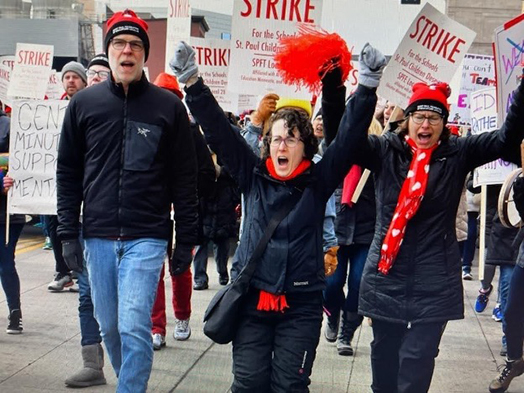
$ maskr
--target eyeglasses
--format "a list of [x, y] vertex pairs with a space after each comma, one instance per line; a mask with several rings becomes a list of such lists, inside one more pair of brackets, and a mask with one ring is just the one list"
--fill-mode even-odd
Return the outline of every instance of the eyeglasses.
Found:
[[92, 78], [96, 76], [97, 74], [100, 79], [106, 79], [109, 77], [110, 73], [109, 71], [103, 71], [87, 70], [86, 72], [87, 76]]
[[443, 117], [439, 115], [434, 115], [426, 116], [419, 113], [413, 113], [412, 112], [411, 117], [416, 124], [423, 124], [426, 119], [428, 120], [430, 125], [439, 125], [443, 119]]
[[111, 42], [112, 47], [116, 50], [124, 50], [124, 49], [128, 43], [129, 44], [131, 48], [132, 51], [136, 52], [140, 52], [144, 50], [144, 45], [142, 41], [128, 41], [121, 39], [112, 39]]
[[292, 148], [297, 146], [300, 141], [300, 139], [295, 137], [289, 137], [283, 138], [280, 136], [274, 136], [276, 137], [271, 137], [270, 144], [273, 146], [280, 146], [283, 140], [285, 142], [284, 143], [287, 147]]

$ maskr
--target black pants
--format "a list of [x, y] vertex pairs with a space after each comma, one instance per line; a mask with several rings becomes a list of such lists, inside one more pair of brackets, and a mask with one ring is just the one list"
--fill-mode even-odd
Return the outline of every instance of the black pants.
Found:
[[406, 325], [386, 322], [374, 319], [372, 323], [374, 338], [371, 344], [371, 358], [373, 379], [372, 388], [374, 393], [423, 393], [429, 390], [440, 341], [446, 325], [445, 322], [422, 324], [414, 324], [408, 329]]
[[56, 215], [50, 215], [46, 217], [49, 235], [53, 247], [53, 251], [55, 259], [55, 268], [56, 272], [63, 274], [69, 274], [70, 270], [67, 266], [64, 260], [62, 253], [62, 244], [58, 236], [57, 231], [58, 223], [58, 219]]
[[322, 320], [322, 295], [321, 291], [310, 293], [291, 294], [286, 295], [289, 306], [284, 313], [261, 311], [256, 310], [259, 292], [254, 290], [249, 293], [243, 308], [242, 317], [236, 336], [233, 342], [233, 367], [234, 379], [231, 389], [232, 393], [272, 393], [309, 392], [310, 377], [319, 339]]

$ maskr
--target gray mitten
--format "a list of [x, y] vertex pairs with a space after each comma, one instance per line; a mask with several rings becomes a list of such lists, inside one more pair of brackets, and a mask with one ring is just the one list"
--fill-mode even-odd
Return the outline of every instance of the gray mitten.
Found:
[[360, 54], [359, 61], [360, 68], [359, 73], [359, 84], [372, 88], [376, 88], [379, 85], [383, 70], [386, 64], [386, 60], [383, 54], [377, 49], [373, 47], [368, 43], [366, 43], [363, 48]]
[[175, 53], [170, 61], [169, 66], [176, 76], [179, 82], [184, 84], [194, 75], [198, 73], [198, 67], [195, 62], [195, 53], [192, 47], [183, 41], [179, 41], [175, 46]]

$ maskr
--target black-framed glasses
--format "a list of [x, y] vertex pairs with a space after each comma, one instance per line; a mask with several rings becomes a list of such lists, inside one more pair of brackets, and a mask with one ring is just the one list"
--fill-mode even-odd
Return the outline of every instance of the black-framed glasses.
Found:
[[105, 71], [103, 70], [99, 71], [91, 70], [91, 69], [86, 71], [87, 76], [92, 78], [96, 76], [97, 74], [100, 79], [106, 79], [109, 77], [110, 73], [109, 71]]
[[438, 125], [442, 122], [443, 118], [443, 117], [437, 114], [428, 116], [418, 113], [415, 112], [410, 115], [414, 122], [414, 123], [419, 124], [423, 124], [426, 119], [428, 120], [430, 125]]
[[287, 147], [292, 148], [297, 146], [300, 141], [300, 139], [295, 137], [289, 137], [283, 138], [280, 136], [275, 136], [270, 138], [270, 144], [273, 146], [280, 146], [283, 140], [285, 142], [284, 143]]
[[116, 38], [111, 40], [111, 44], [114, 49], [117, 50], [124, 50], [124, 49], [128, 43], [129, 44], [131, 48], [132, 51], [136, 52], [140, 52], [144, 50], [144, 46], [143, 42], [138, 40], [128, 41], [121, 39]]

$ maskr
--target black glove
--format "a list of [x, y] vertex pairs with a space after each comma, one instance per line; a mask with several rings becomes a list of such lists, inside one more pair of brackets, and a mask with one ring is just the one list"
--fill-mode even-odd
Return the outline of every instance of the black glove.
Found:
[[170, 261], [170, 272], [172, 276], [180, 275], [186, 271], [190, 267], [193, 257], [192, 252], [193, 246], [185, 244], [176, 244], [172, 257]]
[[522, 220], [524, 220], [524, 177], [518, 177], [514, 183], [513, 188], [513, 198], [515, 205], [516, 209], [517, 209]]
[[62, 254], [65, 262], [69, 269], [78, 272], [82, 272], [83, 268], [83, 251], [80, 243], [78, 239], [74, 239], [70, 240], [66, 240], [62, 241]]
[[[325, 73], [321, 73], [322, 91], [332, 91], [336, 90], [341, 87], [344, 83], [342, 79], [342, 70], [339, 65]], [[327, 67], [332, 63], [336, 63], [339, 59], [337, 58], [333, 58], [327, 62], [323, 68], [325, 69]]]

